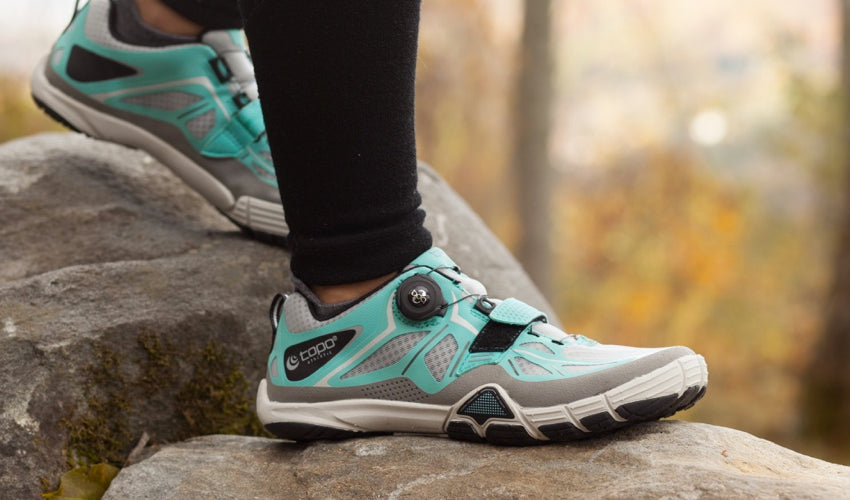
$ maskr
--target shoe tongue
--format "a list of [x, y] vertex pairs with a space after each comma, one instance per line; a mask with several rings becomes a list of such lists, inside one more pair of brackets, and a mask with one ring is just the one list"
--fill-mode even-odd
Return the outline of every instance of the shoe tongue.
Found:
[[480, 295], [486, 295], [487, 291], [483, 284], [461, 272], [454, 270], [458, 267], [452, 259], [440, 248], [433, 247], [412, 261], [408, 268], [422, 266], [436, 270], [445, 276], [459, 283], [467, 294]]
[[223, 60], [233, 75], [236, 82], [249, 99], [254, 100], [258, 98], [258, 91], [254, 73], [254, 69], [242, 37], [241, 30], [213, 30], [202, 34], [201, 42], [212, 47]]

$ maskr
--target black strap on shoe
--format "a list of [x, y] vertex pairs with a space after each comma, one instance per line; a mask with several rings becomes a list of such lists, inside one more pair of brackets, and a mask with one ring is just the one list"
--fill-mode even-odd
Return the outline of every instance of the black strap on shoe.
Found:
[[492, 302], [482, 297], [478, 302], [487, 301], [480, 306], [476, 303], [476, 308], [480, 311], [491, 309], [489, 313], [489, 320], [476, 337], [469, 349], [470, 352], [504, 352], [512, 345], [519, 336], [531, 323], [539, 321], [547, 322], [546, 314], [514, 298], [506, 299], [492, 308]]
[[469, 349], [470, 352], [504, 352], [510, 347], [526, 327], [528, 325], [508, 325], [492, 321], [489, 321], [478, 334]]

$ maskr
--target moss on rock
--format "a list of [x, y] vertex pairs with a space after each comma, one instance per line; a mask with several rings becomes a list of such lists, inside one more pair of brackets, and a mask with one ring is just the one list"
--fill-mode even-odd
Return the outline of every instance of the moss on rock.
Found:
[[250, 385], [231, 353], [225, 351], [217, 341], [211, 339], [199, 353], [193, 376], [183, 387], [177, 397], [178, 408], [185, 421], [189, 434], [194, 435], [217, 434], [232, 434], [263, 435], [263, 429], [251, 408], [252, 399], [249, 394]]
[[131, 359], [118, 355], [102, 341], [95, 344], [92, 363], [86, 367], [87, 383], [83, 390], [86, 397], [86, 406], [77, 408], [61, 420], [68, 434], [65, 453], [69, 467], [105, 462], [121, 466], [138, 437], [145, 429], [138, 422], [145, 422], [145, 409], [138, 398], [144, 398], [146, 403], [161, 398], [161, 407], [172, 414], [173, 425], [161, 440], [176, 441], [199, 435], [222, 434], [266, 435], [252, 408], [253, 395], [236, 353], [213, 339], [192, 341], [178, 345], [170, 339], [146, 330], [138, 335], [138, 357]]
[[95, 347], [94, 362], [86, 367], [89, 382], [84, 389], [87, 406], [83, 412], [66, 416], [61, 421], [68, 431], [68, 441], [66, 459], [69, 467], [107, 462], [117, 465], [123, 463], [123, 458], [132, 438], [127, 423], [126, 414], [130, 409], [130, 402], [127, 392], [121, 389], [126, 383], [121, 368], [123, 358], [102, 344]]

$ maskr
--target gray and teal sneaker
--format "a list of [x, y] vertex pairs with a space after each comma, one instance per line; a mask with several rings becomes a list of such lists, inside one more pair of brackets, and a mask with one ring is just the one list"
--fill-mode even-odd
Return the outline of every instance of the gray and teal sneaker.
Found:
[[39, 64], [31, 77], [31, 90], [37, 104], [59, 121], [92, 137], [116, 142], [144, 150], [168, 167], [232, 221], [247, 232], [278, 239], [286, 236], [287, 230], [266, 135], [252, 66], [240, 30], [208, 31], [197, 42], [155, 47], [133, 45], [117, 40], [110, 30], [110, 0], [91, 0], [78, 13], [47, 56]]
[[567, 334], [547, 323], [545, 314], [515, 299], [499, 300], [487, 297], [483, 285], [463, 274], [444, 252], [434, 247], [413, 261], [400, 275], [350, 308], [329, 318], [317, 316], [315, 305], [301, 293], [275, 297], [271, 313], [274, 335], [265, 379], [260, 382], [257, 399], [258, 416], [268, 430], [281, 438], [299, 441], [348, 438], [376, 433], [422, 433], [447, 434], [451, 438], [505, 445], [524, 445], [575, 440], [638, 422], [666, 417], [693, 405], [705, 393], [708, 373], [703, 357], [684, 347], [648, 349], [603, 345], [582, 336]]

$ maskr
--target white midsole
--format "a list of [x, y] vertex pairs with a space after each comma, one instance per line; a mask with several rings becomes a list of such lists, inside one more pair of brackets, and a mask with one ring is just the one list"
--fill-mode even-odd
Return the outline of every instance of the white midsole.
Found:
[[81, 103], [50, 84], [46, 76], [45, 69], [47, 57], [38, 62], [31, 78], [31, 90], [36, 97], [79, 130], [91, 136], [141, 149], [154, 156], [200, 194], [214, 206], [241, 225], [265, 232], [284, 235], [288, 232], [281, 205], [245, 195], [236, 199], [227, 187], [176, 148], [145, 129]]
[[445, 419], [453, 407], [447, 406], [369, 399], [353, 399], [316, 403], [285, 403], [271, 402], [268, 398], [266, 378], [260, 381], [257, 404], [258, 417], [262, 423], [281, 422], [297, 422], [332, 428], [356, 431], [374, 431], [390, 429], [396, 432], [429, 433], [444, 433]]
[[[258, 417], [262, 423], [300, 423], [351, 431], [382, 432], [445, 433], [449, 421], [466, 420], [483, 436], [487, 426], [495, 422], [520, 422], [534, 438], [548, 440], [537, 428], [542, 425], [569, 422], [585, 432], [589, 431], [579, 422], [582, 418], [604, 412], [608, 413], [617, 421], [627, 420], [615, 411], [620, 405], [671, 395], [681, 395], [690, 387], [706, 387], [708, 374], [704, 358], [699, 355], [689, 355], [673, 361], [645, 375], [638, 377], [604, 393], [566, 404], [532, 408], [519, 406], [502, 387], [494, 384], [486, 384], [472, 391], [451, 406], [370, 399], [353, 399], [312, 403], [295, 403], [275, 402], [269, 401], [266, 378], [261, 381], [258, 389], [257, 406]], [[468, 417], [456, 413], [467, 399], [484, 387], [495, 388], [516, 417], [511, 420], [493, 418], [481, 426]]]

